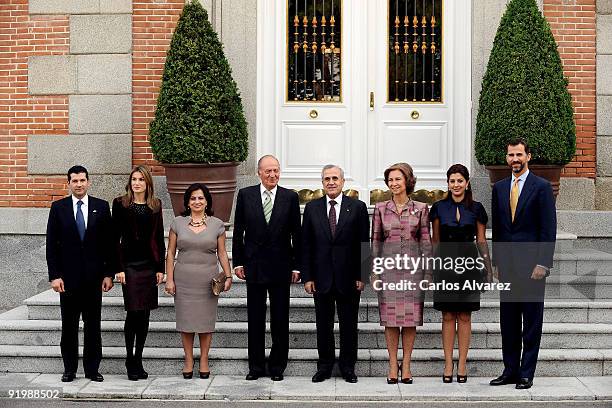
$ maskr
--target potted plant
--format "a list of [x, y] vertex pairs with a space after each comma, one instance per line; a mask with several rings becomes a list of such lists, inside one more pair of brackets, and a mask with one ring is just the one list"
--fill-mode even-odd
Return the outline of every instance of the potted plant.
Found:
[[532, 157], [529, 167], [534, 173], [551, 181], [555, 198], [558, 193], [560, 174], [563, 166], [572, 160], [576, 149], [576, 138], [571, 97], [567, 89], [568, 81], [564, 76], [561, 61], [556, 44], [548, 23], [537, 7], [535, 0], [511, 0], [502, 18], [496, 35], [485, 75], [483, 80], [476, 126], [475, 153], [478, 162], [486, 167], [489, 172], [491, 184], [509, 175], [506, 160], [506, 143], [511, 139], [523, 137], [531, 147]]
[[192, 182], [202, 182], [208, 186], [214, 199], [215, 215], [225, 221], [229, 220], [236, 187], [236, 172], [238, 164], [246, 159], [248, 151], [248, 139], [247, 126], [237, 85], [232, 78], [229, 64], [224, 54], [221, 42], [208, 19], [207, 11], [195, 0], [185, 4], [171, 41], [167, 56], [154, 120], [150, 124], [149, 132], [150, 142], [155, 159], [165, 167], [167, 185], [175, 215], [183, 210], [183, 192]]

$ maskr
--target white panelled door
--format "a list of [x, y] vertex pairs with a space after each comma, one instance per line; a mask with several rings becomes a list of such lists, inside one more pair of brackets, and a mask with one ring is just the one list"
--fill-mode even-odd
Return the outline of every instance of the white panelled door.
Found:
[[[281, 162], [281, 185], [291, 188], [321, 188], [320, 171], [325, 164], [333, 163], [344, 167], [347, 187], [359, 191], [360, 198], [368, 204], [370, 190], [384, 188], [383, 170], [392, 163], [403, 161], [412, 165], [418, 178], [417, 189], [445, 188], [445, 170], [453, 163], [471, 164], [471, 74], [470, 23], [470, 0], [296, 0], [258, 0], [258, 40], [257, 154], [275, 154]], [[335, 50], [331, 50], [331, 19], [333, 14]]]

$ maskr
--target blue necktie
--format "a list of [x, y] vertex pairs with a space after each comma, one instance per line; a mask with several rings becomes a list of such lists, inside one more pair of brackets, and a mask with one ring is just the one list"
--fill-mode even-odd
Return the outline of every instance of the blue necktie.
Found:
[[77, 201], [76, 223], [77, 229], [82, 242], [84, 240], [85, 232], [86, 230], [84, 217], [82, 212], [81, 207], [84, 203], [80, 200]]

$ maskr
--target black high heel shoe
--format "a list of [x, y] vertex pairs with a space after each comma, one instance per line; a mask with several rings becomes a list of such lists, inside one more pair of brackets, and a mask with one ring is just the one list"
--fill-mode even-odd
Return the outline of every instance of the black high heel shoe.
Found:
[[[401, 383], [406, 384], [413, 384], [413, 377], [405, 378], [400, 374], [401, 380], [400, 379]], [[399, 367], [400, 373], [401, 373], [402, 370], [401, 363]]]
[[[442, 377], [443, 383], [451, 383], [453, 382], [453, 378], [452, 369], [450, 375], [445, 375], [444, 372]], [[454, 365], [453, 366], [454, 368]]]
[[200, 371], [199, 374], [200, 379], [208, 379], [210, 376], [210, 371], [206, 371], [204, 372]]
[[466, 383], [467, 381], [467, 368], [466, 370], [466, 374], [464, 375], [460, 375], [459, 372], [459, 364], [457, 367], [457, 376], [456, 376], [458, 384], [459, 383]]
[[[387, 384], [398, 384], [398, 377], [392, 378], [387, 377]], [[401, 370], [401, 365], [398, 364], [398, 376], [400, 376]]]
[[182, 374], [184, 379], [192, 379], [193, 377], [193, 364], [192, 366], [192, 370], [188, 372], [184, 372], [183, 370]]
[[128, 379], [131, 381], [138, 381], [139, 377], [137, 370], [135, 366], [135, 362], [133, 358], [131, 358], [127, 357], [126, 360], [125, 364], [127, 372]]
[[138, 376], [138, 379], [148, 379], [149, 374], [144, 369], [142, 362], [142, 358], [140, 357], [136, 359], [136, 365], [135, 363], [136, 370], [135, 370]]

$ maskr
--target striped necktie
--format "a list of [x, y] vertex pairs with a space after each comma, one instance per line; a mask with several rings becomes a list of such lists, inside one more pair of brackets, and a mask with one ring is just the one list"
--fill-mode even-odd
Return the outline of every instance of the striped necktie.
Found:
[[264, 215], [267, 224], [269, 224], [271, 216], [273, 206], [271, 198], [271, 194], [273, 194], [269, 191], [267, 190], [263, 193], [266, 194], [263, 205]]

